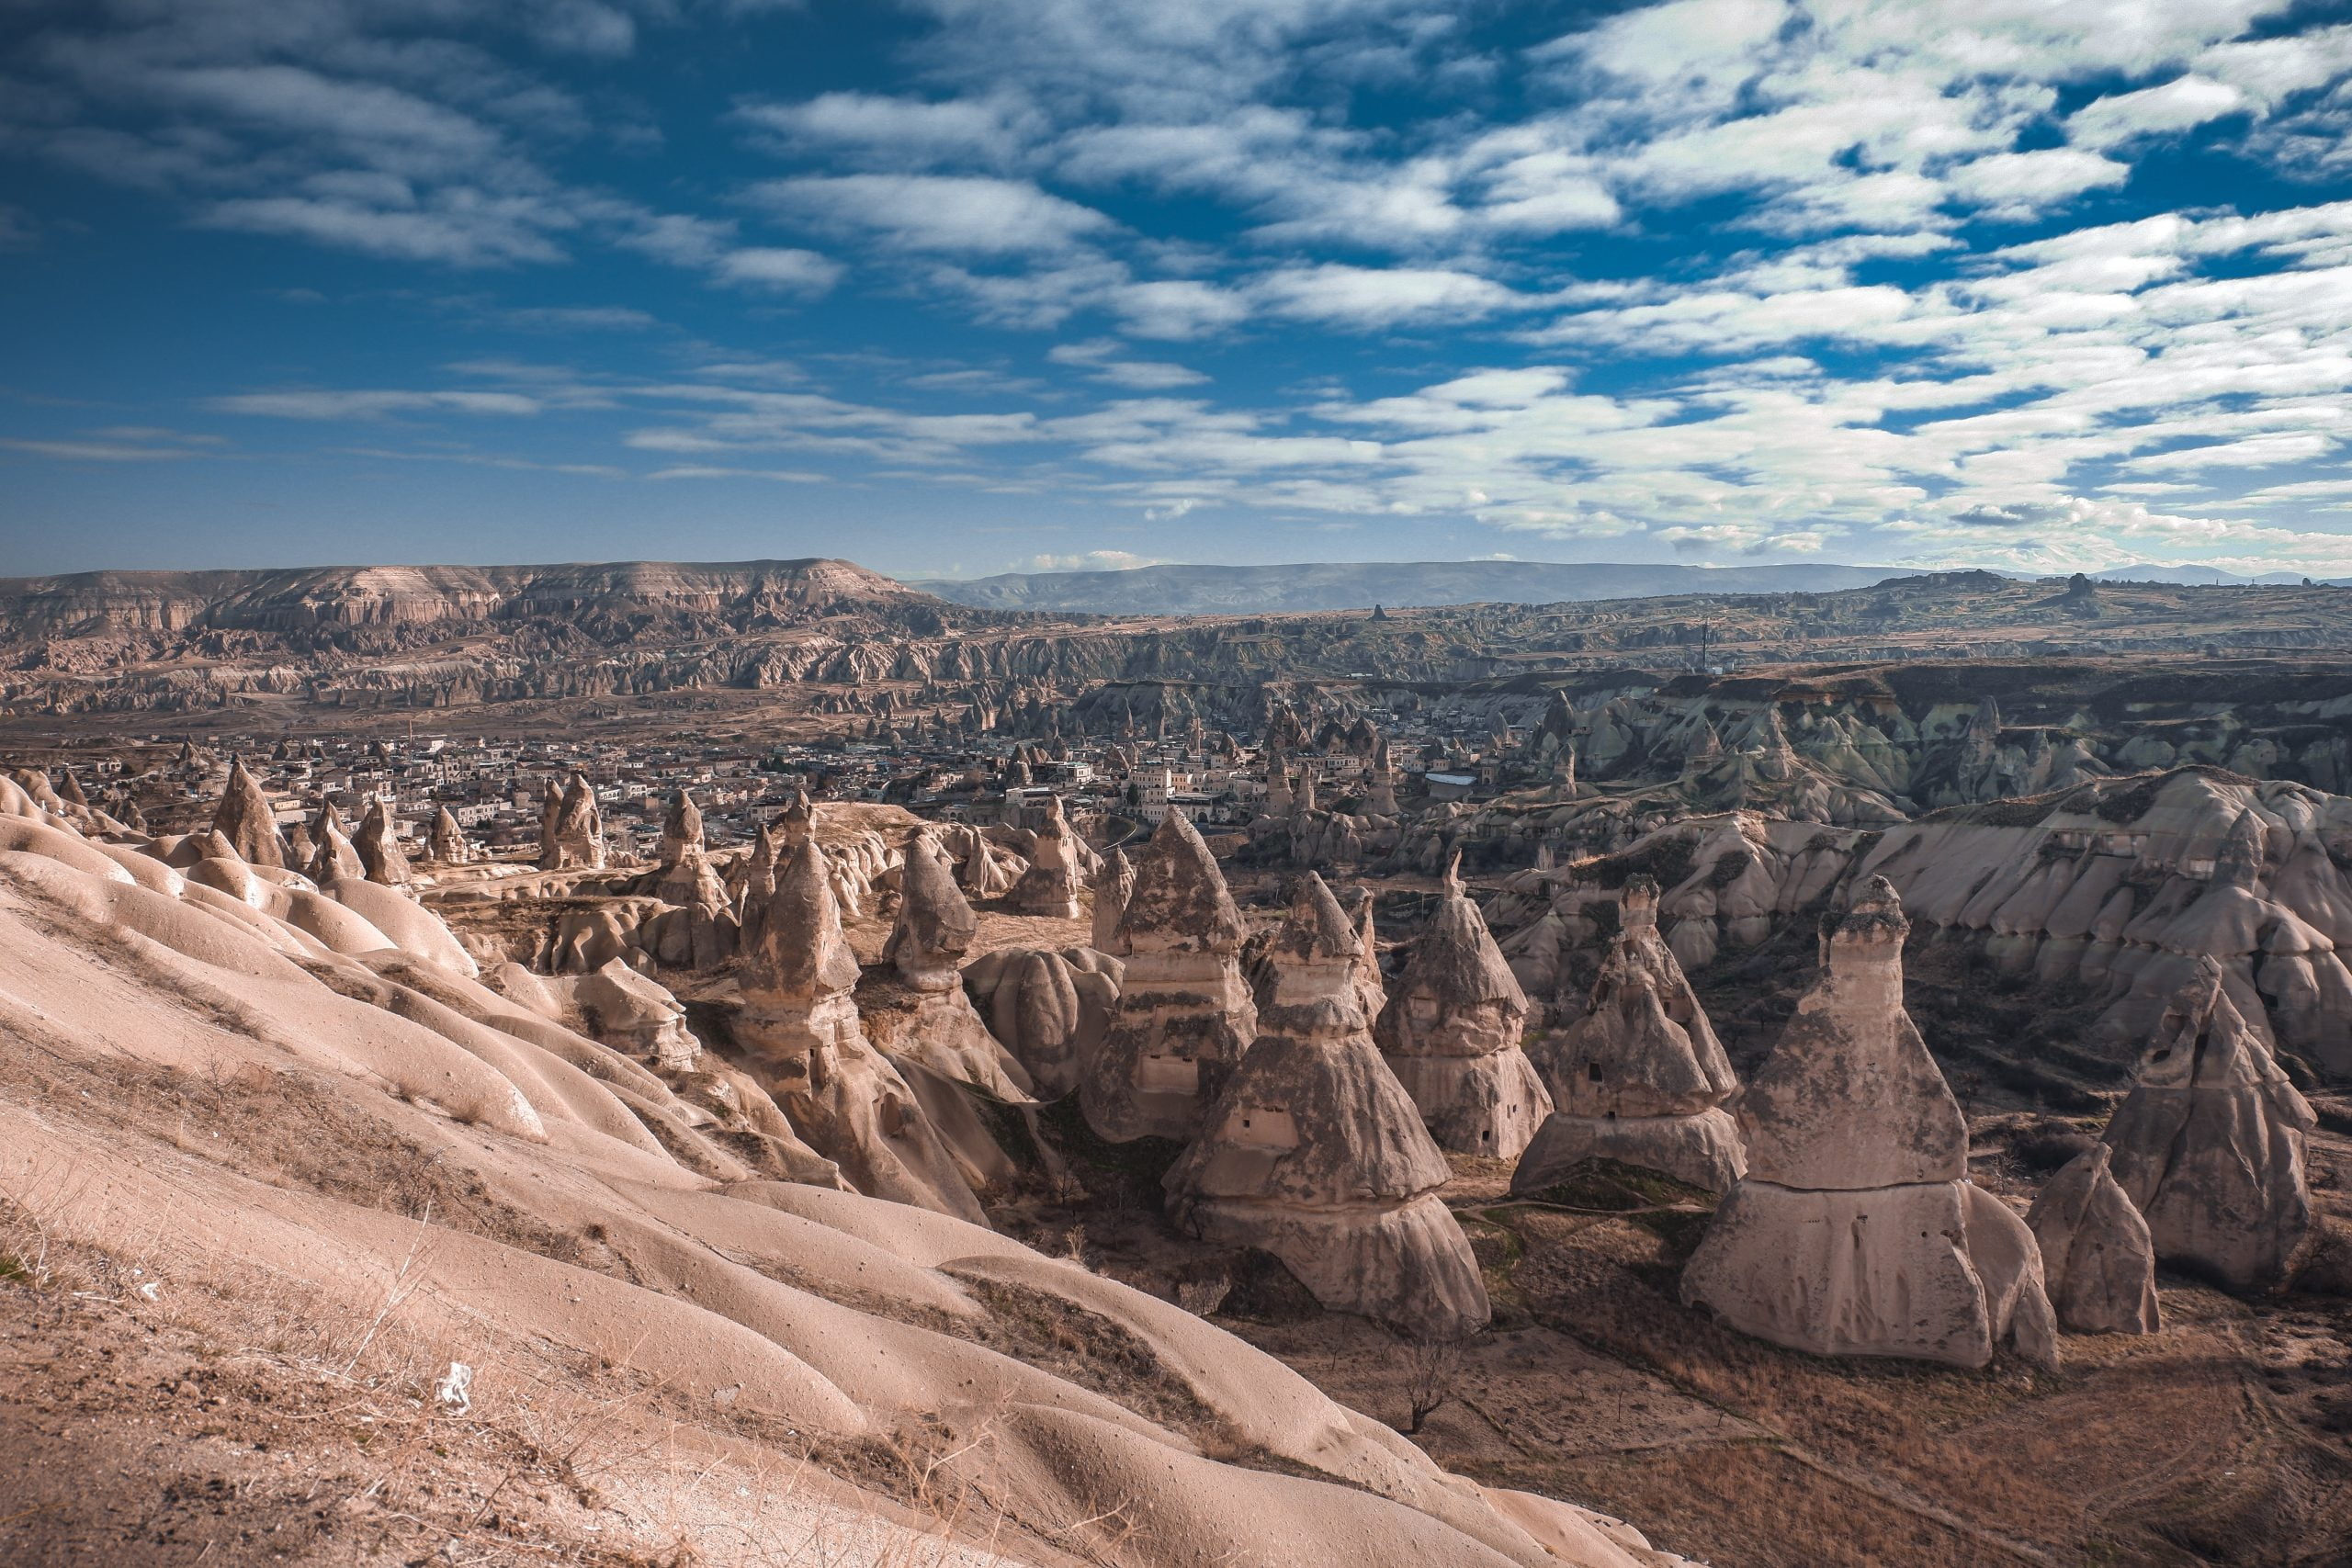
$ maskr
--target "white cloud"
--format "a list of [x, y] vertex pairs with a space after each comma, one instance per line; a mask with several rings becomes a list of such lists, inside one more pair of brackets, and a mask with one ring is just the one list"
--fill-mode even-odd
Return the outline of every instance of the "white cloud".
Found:
[[72, 439], [0, 438], [0, 451], [78, 462], [129, 463], [177, 459], [202, 455], [199, 451], [180, 446], [139, 445], [122, 441], [98, 441]]
[[2237, 86], [2190, 73], [2148, 88], [2096, 98], [2065, 121], [2070, 141], [2082, 147], [2109, 149], [2140, 137], [2177, 134], [2243, 108], [2247, 97]]
[[1162, 559], [1119, 550], [1095, 550], [1072, 554], [1039, 554], [1012, 564], [1006, 569], [1010, 571], [1033, 573], [1123, 570], [1170, 563]]
[[227, 413], [303, 420], [373, 420], [401, 412], [447, 412], [469, 415], [528, 416], [541, 412], [541, 400], [510, 391], [377, 390], [300, 390], [233, 395], [211, 399], [208, 406]]
[[754, 479], [767, 481], [795, 483], [823, 483], [828, 477], [820, 473], [799, 470], [764, 469], [708, 466], [673, 466], [648, 473], [645, 477], [650, 480], [714, 479]]
[[854, 175], [800, 177], [765, 182], [752, 188], [752, 199], [770, 211], [827, 227], [870, 231], [887, 243], [905, 249], [958, 254], [1010, 254], [1064, 251], [1117, 227], [1102, 213], [1048, 193], [1027, 182], [971, 176]]
[[713, 273], [722, 282], [785, 292], [815, 295], [830, 291], [844, 271], [841, 264], [812, 251], [786, 248], [748, 247], [723, 253], [716, 261]]
[[1946, 186], [1953, 197], [1999, 216], [2029, 216], [2097, 188], [2120, 186], [2130, 178], [2130, 166], [2098, 154], [2065, 147], [2030, 152], [1996, 153], [1957, 165], [1946, 176]]
[[1329, 263], [1313, 266], [1284, 269], [1258, 279], [1249, 291], [1251, 299], [1268, 312], [1286, 318], [1360, 330], [1406, 324], [1470, 321], [1532, 305], [1501, 285], [1467, 272], [1437, 269], [1366, 267]]
[[1038, 117], [1025, 106], [1006, 98], [968, 98], [932, 101], [841, 90], [793, 104], [754, 103], [736, 111], [740, 121], [775, 136], [785, 150], [840, 155], [888, 169], [926, 168], [938, 164], [1001, 166], [1013, 162], [1042, 127]]
[[1171, 363], [1134, 360], [1120, 356], [1121, 344], [1112, 338], [1058, 344], [1047, 352], [1048, 361], [1084, 368], [1091, 379], [1135, 390], [1164, 390], [1207, 382], [1208, 377], [1190, 367]]

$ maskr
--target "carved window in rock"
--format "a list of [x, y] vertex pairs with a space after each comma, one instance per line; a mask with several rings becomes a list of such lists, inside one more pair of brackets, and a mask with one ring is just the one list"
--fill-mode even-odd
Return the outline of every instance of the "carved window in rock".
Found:
[[1418, 994], [1409, 998], [1408, 1009], [1409, 1014], [1415, 1023], [1426, 1026], [1435, 1024], [1439, 1019], [1441, 1010], [1437, 998], [1424, 994]]
[[1188, 1058], [1160, 1055], [1145, 1055], [1137, 1059], [1133, 1077], [1134, 1087], [1143, 1092], [1198, 1094], [1200, 1064]]
[[1277, 1149], [1297, 1148], [1300, 1139], [1295, 1117], [1285, 1108], [1246, 1105], [1238, 1109], [1228, 1121], [1227, 1135], [1233, 1142], [1249, 1146]]

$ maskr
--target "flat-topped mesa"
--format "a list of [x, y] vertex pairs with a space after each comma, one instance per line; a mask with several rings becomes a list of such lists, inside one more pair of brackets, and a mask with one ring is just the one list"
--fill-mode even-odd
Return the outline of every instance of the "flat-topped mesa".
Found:
[[1723, 1103], [1738, 1088], [1736, 1077], [1678, 960], [1657, 929], [1657, 886], [1651, 878], [1637, 875], [1620, 894], [1621, 930], [1605, 955], [1588, 1008], [1572, 1024], [1547, 1036], [1532, 1053], [1556, 1107], [1521, 1158], [1512, 1190], [1530, 1194], [1553, 1185], [1587, 1159], [1602, 1158], [1657, 1171], [1708, 1191], [1726, 1191], [1746, 1169], [1737, 1126]]
[[473, 858], [473, 848], [453, 813], [444, 805], [437, 808], [428, 837], [428, 853], [435, 863], [452, 865], [469, 863]]
[[1012, 889], [1010, 899], [1022, 914], [1067, 919], [1076, 917], [1080, 911], [1081, 883], [1072, 833], [1059, 795], [1046, 795], [1044, 824], [1035, 830], [1030, 866]]
[[411, 866], [398, 840], [397, 829], [389, 802], [380, 795], [375, 799], [350, 842], [364, 868], [366, 879], [386, 886], [400, 886], [409, 884], [413, 876]]
[[582, 773], [572, 772], [559, 795], [551, 784], [542, 814], [539, 863], [542, 870], [602, 869], [606, 863], [600, 812], [593, 788]]
[[1903, 1007], [1902, 943], [1908, 926], [1891, 885], [1873, 876], [1825, 938], [1826, 971], [1799, 1004], [1773, 1053], [1742, 1096], [1738, 1112], [1749, 1168], [1726, 1197], [1683, 1274], [1680, 1293], [1745, 1333], [1815, 1354], [1906, 1357], [1968, 1367], [1983, 1367], [2004, 1340], [2035, 1364], [2055, 1364], [2055, 1325], [2032, 1232], [2004, 1202], [1966, 1180], [1968, 1133], [1957, 1103]]
[[1204, 1131], [1163, 1178], [1172, 1220], [1204, 1241], [1263, 1249], [1279, 1258], [1326, 1308], [1373, 1316], [1419, 1338], [1455, 1338], [1485, 1326], [1490, 1311], [1475, 1258], [1453, 1215], [1435, 1194], [1453, 1175], [1410, 1099], [1373, 1044], [1358, 984], [1361, 935], [1318, 875], [1303, 876], [1267, 954], [1273, 979], [1260, 1033], [1204, 1116]]
[[979, 1205], [907, 1080], [865, 1038], [854, 996], [862, 970], [843, 933], [827, 857], [814, 838], [807, 838], [780, 870], [754, 944], [745, 953], [741, 976], [744, 1005], [733, 1029], [750, 1068], [808, 1145], [835, 1163], [860, 1191], [985, 1224]]
[[267, 798], [239, 756], [232, 760], [228, 783], [210, 826], [228, 840], [236, 855], [253, 866], [283, 867], [285, 863], [284, 842]]
[[1117, 956], [1115, 942], [1117, 929], [1134, 888], [1136, 871], [1122, 850], [1114, 848], [1109, 852], [1092, 885], [1091, 944], [1096, 951]]
[[2157, 1258], [2203, 1273], [2242, 1290], [2274, 1284], [2290, 1274], [2316, 1225], [2305, 1167], [2305, 1135], [2316, 1120], [2311, 1108], [2279, 1068], [2226, 992], [2220, 964], [2209, 962], [2174, 996], [2139, 1066], [2136, 1081], [2104, 1133], [2116, 1180], [2145, 1219]]
[[1530, 1004], [1458, 876], [1459, 855], [1445, 874], [1438, 907], [1377, 1020], [1374, 1035], [1392, 1069], [1412, 1097], [1441, 1148], [1504, 1159], [1517, 1159], [1554, 1106], [1550, 1096], [1520, 1043]]
[[1135, 887], [1113, 940], [1125, 962], [1119, 1004], [1101, 1048], [1080, 1066], [1080, 1105], [1095, 1134], [1116, 1143], [1148, 1135], [1185, 1139], [1196, 1134], [1203, 1112], [1257, 1032], [1254, 1001], [1237, 962], [1246, 930], [1212, 852], [1182, 812], [1170, 811], [1136, 859]]
[[2111, 1148], [2099, 1144], [2070, 1162], [2041, 1187], [2026, 1219], [2042, 1256], [2046, 1287], [2060, 1325], [2075, 1332], [2155, 1333], [2161, 1325], [2154, 1276], [2155, 1252], [2148, 1224], [2110, 1172]]
[[989, 1031], [965, 991], [960, 966], [977, 934], [978, 919], [955, 878], [953, 867], [927, 831], [918, 831], [906, 846], [899, 911], [881, 957], [912, 998], [911, 1005], [876, 1006], [865, 1019], [871, 1038], [897, 1062], [911, 1058], [944, 1077], [971, 1084], [1002, 1100], [1027, 1100], [1034, 1089], [1027, 1070]]

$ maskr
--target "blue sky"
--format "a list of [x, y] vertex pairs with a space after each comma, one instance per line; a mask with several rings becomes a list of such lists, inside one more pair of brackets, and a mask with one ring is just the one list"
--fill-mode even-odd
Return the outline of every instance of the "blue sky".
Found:
[[1969, 0], [1963, 4], [1698, 0], [1618, 6], [1364, 0], [0, 0], [0, 573], [123, 567], [841, 555], [908, 576], [1180, 561], [1466, 558], [1965, 564], [2052, 570], [2147, 561], [2352, 573], [2352, 10], [2250, 0]]

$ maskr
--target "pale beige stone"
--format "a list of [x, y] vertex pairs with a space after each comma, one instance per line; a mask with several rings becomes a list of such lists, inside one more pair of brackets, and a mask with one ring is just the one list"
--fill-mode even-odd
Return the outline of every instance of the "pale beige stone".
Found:
[[2305, 1139], [2315, 1115], [2253, 1032], [2228, 995], [2220, 964], [2210, 962], [2175, 994], [2139, 1066], [2136, 1082], [2104, 1133], [2116, 1181], [2145, 1218], [2158, 1259], [2211, 1275], [2240, 1290], [2274, 1283], [2288, 1275], [2316, 1224], [2305, 1167]]
[[1278, 1257], [1326, 1307], [1373, 1316], [1414, 1336], [1452, 1339], [1484, 1327], [1490, 1312], [1475, 1259], [1458, 1224], [1435, 1195], [1453, 1172], [1373, 1043], [1356, 984], [1357, 932], [1320, 878], [1306, 875], [1270, 951], [1273, 982], [1258, 1036], [1205, 1115], [1204, 1132], [1164, 1177], [1171, 1217], [1181, 1228], [1205, 1239], [1261, 1248]]
[[1126, 958], [1117, 1010], [1102, 1046], [1080, 1065], [1080, 1104], [1095, 1134], [1117, 1143], [1146, 1135], [1189, 1138], [1198, 1132], [1202, 1112], [1256, 1034], [1255, 1004], [1237, 962], [1245, 930], [1213, 854], [1182, 813], [1170, 812], [1137, 859], [1135, 887], [1114, 940]]
[[2041, 1253], [2048, 1292], [2061, 1325], [2075, 1332], [2154, 1333], [2162, 1326], [2154, 1278], [2155, 1250], [2148, 1224], [2109, 1169], [2112, 1151], [2102, 1144], [2076, 1157], [2053, 1176], [2036, 1197], [2027, 1218]]
[[1459, 879], [1457, 863], [1446, 873], [1438, 907], [1375, 1024], [1375, 1037], [1392, 1070], [1413, 1098], [1440, 1146], [1500, 1159], [1517, 1159], [1553, 1109], [1552, 1100], [1521, 1044], [1530, 1004]]

